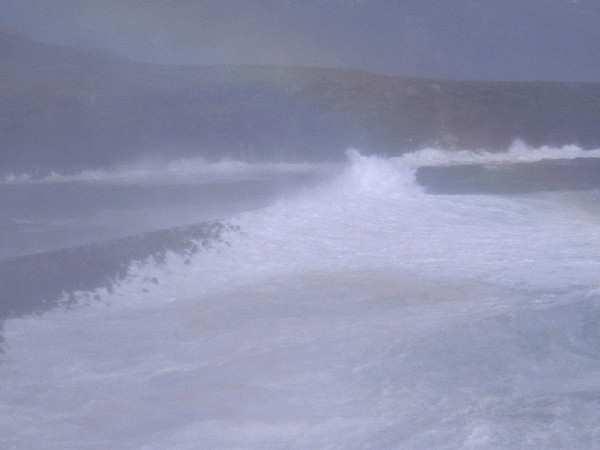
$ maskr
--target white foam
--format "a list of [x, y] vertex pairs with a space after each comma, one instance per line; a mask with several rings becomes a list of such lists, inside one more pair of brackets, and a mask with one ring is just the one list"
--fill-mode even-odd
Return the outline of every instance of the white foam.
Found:
[[[35, 176], [27, 173], [9, 174], [0, 179], [0, 184], [16, 185], [21, 184], [40, 184], [80, 182], [122, 184], [170, 184], [209, 183], [220, 180], [244, 179], [258, 179], [278, 175], [326, 174], [335, 172], [336, 164], [298, 163], [281, 162], [275, 163], [248, 162], [232, 160], [211, 162], [201, 158], [188, 158], [159, 163], [155, 162], [141, 162], [109, 169], [89, 170], [68, 174], [54, 172], [42, 177]], [[517, 140], [506, 152], [446, 150], [438, 148], [427, 148], [404, 154], [400, 158], [404, 167], [418, 167], [426, 165], [477, 164], [530, 162], [553, 159], [600, 158], [600, 149], [588, 150], [572, 145], [556, 148], [546, 146], [535, 148], [527, 145]], [[349, 150], [349, 160], [356, 151]]]
[[544, 160], [584, 158], [600, 158], [600, 149], [586, 150], [574, 145], [568, 145], [561, 147], [551, 147], [547, 146], [537, 147], [531, 147], [520, 141], [515, 141], [511, 147], [505, 152], [474, 151], [458, 150], [447, 150], [436, 148], [426, 148], [413, 153], [409, 153], [403, 156], [403, 161], [412, 166], [439, 165], [464, 164], [518, 163], [525, 162], [536, 162]]
[[[216, 246], [195, 256], [190, 263], [170, 254], [165, 267], [142, 263], [131, 269], [128, 280], [113, 292], [99, 292], [105, 302], [93, 302], [84, 307], [9, 321], [6, 326], [6, 350], [0, 370], [0, 445], [31, 449], [41, 441], [45, 449], [148, 448], [357, 448], [514, 448], [526, 442], [537, 448], [584, 448], [597, 437], [600, 362], [598, 358], [600, 302], [596, 292], [600, 261], [600, 230], [595, 222], [549, 197], [431, 196], [414, 184], [415, 167], [424, 163], [446, 164], [457, 159], [445, 152], [432, 158], [430, 151], [388, 159], [350, 151], [347, 169], [330, 181], [261, 210], [244, 213], [235, 220], [244, 232], [227, 236], [230, 245]], [[471, 154], [473, 160], [496, 157]], [[144, 281], [156, 277], [159, 285]]]
[[133, 184], [197, 184], [210, 183], [221, 180], [251, 180], [274, 176], [312, 174], [318, 171], [328, 170], [326, 166], [306, 163], [253, 163], [231, 160], [223, 160], [215, 162], [210, 162], [202, 158], [192, 158], [176, 160], [161, 164], [148, 162], [123, 166], [112, 169], [85, 170], [77, 173], [65, 174], [54, 172], [42, 177], [36, 177], [30, 174], [9, 174], [2, 179], [0, 183], [10, 185], [31, 184], [74, 183], [72, 182], [120, 184], [128, 185]]

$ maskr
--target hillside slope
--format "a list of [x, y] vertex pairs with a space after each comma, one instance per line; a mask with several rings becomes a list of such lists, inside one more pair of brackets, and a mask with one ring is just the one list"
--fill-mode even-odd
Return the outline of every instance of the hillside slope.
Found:
[[333, 69], [264, 67], [195, 67], [165, 66], [137, 63], [104, 54], [35, 43], [13, 35], [0, 33], [0, 172], [20, 170], [74, 169], [82, 167], [102, 166], [158, 155], [167, 158], [198, 155], [210, 158], [225, 155], [235, 158], [292, 160], [337, 159], [349, 145], [367, 152], [399, 153], [428, 145], [438, 145], [451, 148], [483, 148], [500, 151], [518, 138], [532, 145], [576, 144], [585, 148], [600, 147], [600, 83], [498, 82], [467, 82], [409, 79]]

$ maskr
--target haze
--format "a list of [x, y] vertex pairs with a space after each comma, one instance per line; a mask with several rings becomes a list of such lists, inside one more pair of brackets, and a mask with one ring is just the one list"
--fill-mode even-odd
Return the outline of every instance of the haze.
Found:
[[365, 0], [120, 0], [95, 1], [91, 0], [1, 0], [0, 27], [46, 42], [105, 49], [138, 60], [162, 63], [191, 64], [254, 64], [303, 65], [365, 69], [374, 72], [442, 78], [469, 79], [592, 81], [600, 80], [600, 3], [584, 0], [477, 1]]

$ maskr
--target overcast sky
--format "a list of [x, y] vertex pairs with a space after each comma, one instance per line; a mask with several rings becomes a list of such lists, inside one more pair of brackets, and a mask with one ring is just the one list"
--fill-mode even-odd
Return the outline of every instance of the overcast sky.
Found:
[[43, 41], [104, 48], [138, 60], [166, 63], [197, 64], [237, 63], [310, 65], [357, 68], [378, 72], [439, 77], [478, 79], [519, 79], [600, 80], [600, 1], [596, 0], [0, 0], [0, 26]]

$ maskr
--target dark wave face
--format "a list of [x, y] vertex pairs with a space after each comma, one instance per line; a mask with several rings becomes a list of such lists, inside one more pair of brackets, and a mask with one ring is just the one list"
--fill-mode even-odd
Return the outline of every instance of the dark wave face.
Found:
[[[151, 263], [161, 265], [166, 263], [168, 254], [176, 255], [189, 262], [189, 258], [198, 252], [213, 245], [226, 243], [226, 234], [237, 231], [237, 227], [217, 222], [210, 222], [201, 224], [147, 233], [111, 241], [9, 259], [0, 262], [0, 286], [2, 286], [1, 299], [0, 320], [12, 317], [43, 312], [57, 306], [70, 306], [78, 300], [76, 293], [93, 292], [103, 290], [110, 292], [129, 274], [129, 270], [133, 264]], [[151, 278], [145, 281], [158, 284], [158, 279]]]
[[[101, 298], [98, 291], [111, 291], [125, 279], [135, 265], [152, 264], [164, 265], [168, 255], [186, 260], [200, 250], [217, 243], [224, 244], [224, 236], [237, 228], [214, 218], [230, 217], [243, 211], [262, 208], [285, 194], [315, 183], [324, 176], [324, 172], [311, 165], [250, 164], [230, 162], [208, 164], [203, 161], [187, 160], [164, 166], [127, 167], [119, 171], [80, 172], [69, 176], [54, 174], [47, 177], [6, 177], [0, 185], [0, 244], [0, 320], [46, 311], [56, 307], [74, 305], [83, 298]], [[149, 277], [149, 282], [158, 283], [157, 277]]]

